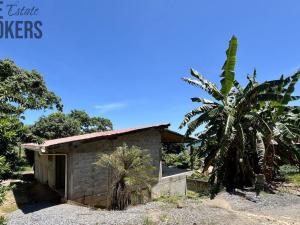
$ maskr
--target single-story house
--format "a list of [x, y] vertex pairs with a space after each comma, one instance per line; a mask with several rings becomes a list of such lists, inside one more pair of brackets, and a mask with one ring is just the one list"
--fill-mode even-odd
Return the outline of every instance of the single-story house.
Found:
[[133, 128], [91, 133], [63, 138], [48, 140], [41, 144], [31, 143], [23, 144], [24, 148], [34, 151], [34, 168], [35, 178], [40, 182], [48, 185], [53, 189], [60, 193], [64, 200], [70, 200], [90, 205], [107, 206], [108, 194], [111, 187], [110, 180], [110, 170], [94, 165], [101, 154], [111, 152], [117, 147], [125, 143], [130, 146], [135, 145], [148, 150], [152, 158], [152, 162], [155, 167], [155, 175], [157, 178], [157, 182], [153, 187], [151, 193], [151, 197], [157, 197], [163, 194], [180, 194], [182, 195], [186, 193], [186, 181], [187, 171], [170, 170], [162, 165], [162, 147], [163, 143], [185, 143], [187, 139], [182, 135], [168, 129], [171, 124], [160, 124], [158, 125], [146, 126], [138, 128]]

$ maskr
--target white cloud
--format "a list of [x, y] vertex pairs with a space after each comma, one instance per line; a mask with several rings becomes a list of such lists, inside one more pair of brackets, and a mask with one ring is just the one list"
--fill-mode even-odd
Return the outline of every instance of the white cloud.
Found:
[[101, 113], [106, 113], [111, 111], [118, 110], [124, 108], [128, 106], [128, 104], [123, 102], [114, 102], [116, 103], [112, 103], [100, 105], [96, 105], [95, 108]]

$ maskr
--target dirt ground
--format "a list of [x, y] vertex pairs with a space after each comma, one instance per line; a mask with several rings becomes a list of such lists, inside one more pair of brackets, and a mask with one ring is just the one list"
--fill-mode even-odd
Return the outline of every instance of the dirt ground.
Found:
[[25, 173], [14, 179], [6, 180], [3, 185], [10, 185], [11, 189], [6, 193], [5, 201], [0, 207], [0, 216], [5, 215], [18, 209], [27, 204], [33, 203], [44, 202], [50, 202], [59, 203], [60, 197], [52, 190], [46, 185], [43, 185], [37, 182], [34, 178], [33, 173]]
[[[199, 224], [214, 225], [219, 224], [223, 225], [228, 224], [239, 225], [266, 224], [270, 225], [277, 224], [284, 225], [293, 224], [300, 225], [300, 187], [290, 184], [281, 184], [275, 194], [262, 193], [257, 197], [254, 192], [246, 191], [238, 191], [234, 194], [230, 194], [225, 192], [220, 193], [215, 199], [211, 200], [207, 197], [201, 197], [191, 196], [183, 198], [179, 197], [168, 199], [160, 200], [143, 205], [134, 206], [124, 211], [115, 211], [97, 210], [82, 206], [67, 204], [57, 204], [58, 201], [56, 193], [53, 193], [47, 186], [39, 184], [29, 177], [16, 182], [16, 187], [8, 193], [7, 199], [4, 204], [0, 209], [0, 213], [8, 217], [10, 225], [18, 224], [60, 224], [64, 225], [71, 224], [104, 224], [108, 225], [119, 224], [134, 225], [132, 224], [153, 225], [157, 224], [164, 225], [201, 225]], [[51, 204], [45, 204], [45, 202], [51, 202]]]

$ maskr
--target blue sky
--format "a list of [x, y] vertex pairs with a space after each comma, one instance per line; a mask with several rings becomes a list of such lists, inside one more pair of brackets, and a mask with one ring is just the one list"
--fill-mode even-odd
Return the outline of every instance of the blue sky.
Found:
[[[219, 76], [225, 57], [225, 52], [230, 38], [234, 33], [239, 41], [236, 76], [245, 84], [247, 73], [251, 73], [255, 66], [260, 81], [278, 78], [282, 74], [290, 74], [300, 68], [300, 1], [269, 1], [253, 0], [247, 2], [243, 1], [159, 0], [100, 0], [80, 1], [80, 5], [74, 1], [41, 1], [25, 0], [24, 2], [33, 3], [41, 9], [39, 17], [43, 22], [43, 38], [39, 40], [0, 40], [0, 58], [11, 58], [20, 66], [26, 69], [35, 69], [42, 73], [49, 88], [62, 98], [65, 112], [75, 109], [82, 109], [93, 115], [103, 116], [112, 120], [115, 128], [129, 127], [171, 121], [172, 129], [177, 130], [184, 114], [197, 105], [190, 102], [190, 97], [200, 96], [207, 97], [200, 89], [194, 88], [182, 82], [180, 77], [189, 75], [189, 68], [193, 67], [209, 79], [219, 85]], [[48, 111], [26, 112], [26, 123], [32, 123]], [[295, 93], [300, 95], [299, 84]]]

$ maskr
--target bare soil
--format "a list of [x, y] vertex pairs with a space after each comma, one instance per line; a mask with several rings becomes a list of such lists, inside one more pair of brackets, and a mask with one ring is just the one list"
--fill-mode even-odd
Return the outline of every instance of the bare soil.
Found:
[[166, 202], [156, 201], [143, 205], [133, 206], [124, 211], [115, 211], [97, 210], [90, 208], [77, 205], [65, 204], [56, 204], [57, 199], [57, 195], [50, 190], [46, 185], [39, 184], [33, 180], [29, 180], [23, 179], [14, 190], [8, 193], [7, 200], [0, 210], [2, 214], [6, 214], [9, 220], [9, 225], [17, 225], [28, 224], [38, 225], [47, 224], [60, 225], [91, 224], [98, 225], [103, 224], [108, 225], [119, 224], [134, 225], [132, 224], [153, 225], [157, 224], [164, 225], [198, 225], [202, 224], [211, 225], [225, 225], [229, 224], [236, 225], [250, 225], [261, 224], [272, 225], [274, 224], [287, 225], [291, 224], [300, 225], [300, 187], [290, 184], [284, 183], [279, 186], [275, 194], [262, 193], [257, 197], [254, 192], [246, 191], [239, 191], [234, 194], [230, 194], [225, 192], [220, 193], [215, 199], [211, 200], [207, 197], [197, 198], [176, 198]]

